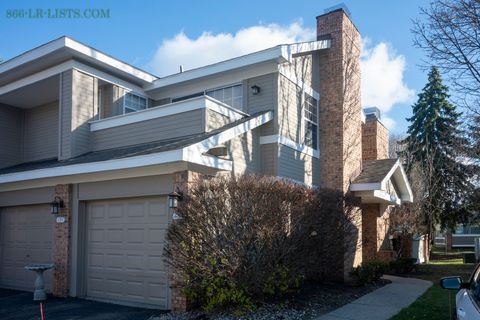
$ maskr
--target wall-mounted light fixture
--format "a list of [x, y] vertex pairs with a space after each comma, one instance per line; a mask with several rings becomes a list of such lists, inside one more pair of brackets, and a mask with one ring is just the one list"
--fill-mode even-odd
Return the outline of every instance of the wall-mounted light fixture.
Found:
[[59, 196], [55, 196], [54, 201], [50, 203], [51, 209], [51, 214], [58, 214], [60, 213], [60, 209], [64, 208], [64, 202]]
[[183, 199], [183, 193], [179, 191], [172, 191], [168, 196], [169, 208], [174, 209], [176, 209], [178, 206], [178, 201], [182, 201]]
[[251, 86], [253, 96], [254, 95], [256, 95], [260, 93], [260, 87], [256, 85], [252, 85], [254, 86]]

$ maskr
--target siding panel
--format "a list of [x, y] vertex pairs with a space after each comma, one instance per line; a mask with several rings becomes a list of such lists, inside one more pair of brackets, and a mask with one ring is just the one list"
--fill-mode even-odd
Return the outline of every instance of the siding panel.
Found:
[[61, 114], [60, 143], [60, 152], [59, 159], [66, 159], [71, 157], [71, 126], [72, 104], [72, 96], [73, 74], [73, 70], [68, 70], [70, 71], [63, 72], [61, 78], [61, 91], [60, 110]]
[[276, 170], [276, 166], [278, 158], [278, 144], [272, 144], [268, 144], [260, 145], [261, 154], [260, 152], [261, 159], [260, 162], [260, 169], [262, 174], [275, 176], [277, 175]]
[[258, 160], [259, 149], [257, 141], [258, 141], [258, 129], [251, 131], [247, 132], [234, 138], [227, 143], [229, 157], [233, 162], [233, 170], [234, 174], [242, 174], [248, 172], [252, 173], [254, 172], [258, 172]]
[[[251, 78], [244, 82], [244, 101], [246, 97], [246, 103], [244, 102], [245, 113], [254, 114], [258, 112], [277, 109], [277, 82], [278, 74], [276, 73], [269, 74], [253, 78]], [[274, 117], [275, 117], [274, 121], [263, 126], [261, 130], [261, 135], [270, 135], [275, 133], [275, 127], [274, 123], [277, 123], [277, 114], [275, 111]], [[260, 87], [261, 92], [253, 96], [251, 88], [254, 85]]]
[[95, 104], [95, 83], [94, 78], [90, 76], [75, 70], [74, 72], [73, 85], [73, 95], [71, 127], [72, 128], [71, 155], [73, 157], [89, 152], [91, 148], [90, 133], [89, 121], [94, 118]]
[[0, 168], [11, 166], [20, 163], [21, 159], [22, 114], [23, 114], [22, 110], [6, 105], [0, 105]]
[[122, 126], [97, 131], [93, 132], [93, 146], [94, 150], [100, 150], [120, 147], [179, 137], [186, 136], [202, 132], [204, 127], [203, 118], [203, 110], [199, 109], [191, 111], [169, 116], [140, 122]]
[[228, 117], [211, 110], [207, 109], [206, 110], [206, 122], [205, 127], [206, 125], [206, 131], [209, 132], [222, 127], [232, 122]]
[[280, 145], [278, 163], [278, 176], [287, 178], [311, 185], [320, 185], [320, 173], [319, 171], [320, 167], [318, 159], [302, 153], [283, 145]]
[[25, 111], [24, 126], [24, 144], [23, 161], [26, 162], [52, 158], [56, 158], [58, 153], [58, 121], [59, 117], [58, 112], [58, 101], [46, 105], [29, 109]]
[[279, 118], [279, 133], [298, 143], [303, 143], [301, 120], [299, 121], [302, 117], [301, 94], [301, 88], [282, 75], [279, 75], [279, 106], [278, 110]]

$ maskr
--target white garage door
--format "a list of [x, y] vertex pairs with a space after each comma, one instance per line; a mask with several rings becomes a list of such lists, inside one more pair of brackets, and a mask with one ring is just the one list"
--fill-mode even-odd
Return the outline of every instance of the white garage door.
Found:
[[[10, 288], [24, 290], [33, 291], [35, 275], [32, 271], [25, 270], [24, 266], [34, 263], [52, 263], [52, 247], [54, 216], [50, 213], [50, 209], [49, 205], [33, 205], [31, 206], [20, 206], [16, 207], [0, 208], [0, 287]], [[45, 272], [46, 288], [47, 292], [51, 292], [52, 270]]]
[[168, 273], [163, 262], [163, 250], [166, 230], [168, 226], [167, 205], [166, 197], [153, 198], [128, 199], [88, 202], [87, 207], [86, 293], [88, 298], [115, 302], [130, 305], [145, 305], [168, 310], [169, 302]]

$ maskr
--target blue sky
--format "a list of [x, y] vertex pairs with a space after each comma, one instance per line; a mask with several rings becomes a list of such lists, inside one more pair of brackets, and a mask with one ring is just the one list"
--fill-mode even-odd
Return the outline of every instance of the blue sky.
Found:
[[[174, 64], [182, 57], [187, 68], [197, 66], [189, 63], [204, 50], [220, 58], [259, 46], [253, 42], [261, 40], [244, 41], [241, 47], [225, 50], [229, 43], [237, 43], [242, 36], [272, 32], [281, 39], [303, 39], [313, 34], [316, 16], [323, 13], [325, 9], [341, 2], [328, 0], [316, 1], [225, 1], [106, 1], [0, 1], [0, 55], [4, 60], [63, 35], [67, 35], [129, 63], [160, 75], [164, 64]], [[423, 52], [412, 45], [411, 19], [418, 17], [418, 6], [427, 6], [428, 0], [405, 1], [354, 0], [344, 2], [351, 11], [353, 20], [364, 38], [368, 40], [363, 58], [369, 69], [366, 73], [368, 80], [368, 92], [365, 96], [373, 96], [381, 90], [384, 94], [369, 100], [380, 104], [392, 132], [405, 132], [407, 127], [406, 119], [411, 113], [411, 106], [426, 80], [426, 74], [418, 65], [422, 62]], [[106, 19], [65, 19], [20, 17], [16, 18], [7, 18], [8, 10], [25, 9], [79, 9], [83, 12], [84, 8], [108, 9], [110, 17]], [[170, 55], [174, 48], [183, 53]], [[195, 52], [187, 51], [194, 44]], [[380, 85], [391, 86], [385, 89]]]

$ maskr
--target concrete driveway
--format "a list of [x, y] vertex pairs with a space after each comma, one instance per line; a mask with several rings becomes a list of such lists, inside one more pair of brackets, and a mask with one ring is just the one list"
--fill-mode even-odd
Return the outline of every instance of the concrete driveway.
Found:
[[[162, 311], [128, 307], [79, 299], [73, 298], [69, 298], [63, 299], [50, 297], [44, 304], [44, 312], [45, 320], [71, 320], [75, 319], [92, 320], [146, 320], [153, 316], [162, 314]], [[34, 320], [40, 319], [39, 304], [32, 301], [33, 293], [29, 292], [0, 289], [0, 319], [5, 320], [21, 320], [25, 319]]]

